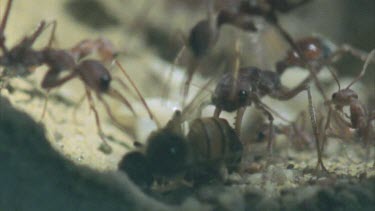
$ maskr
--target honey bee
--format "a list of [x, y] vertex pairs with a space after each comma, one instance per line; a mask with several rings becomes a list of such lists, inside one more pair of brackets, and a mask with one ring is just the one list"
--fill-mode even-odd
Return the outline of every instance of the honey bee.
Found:
[[237, 169], [241, 160], [243, 147], [237, 135], [225, 119], [212, 117], [200, 118], [193, 120], [190, 124], [188, 134], [184, 135], [182, 126], [183, 120], [183, 116], [181, 111], [176, 111], [171, 119], [165, 127], [151, 133], [147, 140], [146, 145], [140, 147], [140, 150], [131, 152], [125, 155], [119, 164], [119, 169], [126, 172], [132, 181], [141, 187], [147, 188], [151, 185], [153, 180], [159, 178], [164, 178], [168, 179], [183, 176], [188, 180], [196, 184], [208, 181], [216, 177], [224, 179], [227, 171], [231, 172]]

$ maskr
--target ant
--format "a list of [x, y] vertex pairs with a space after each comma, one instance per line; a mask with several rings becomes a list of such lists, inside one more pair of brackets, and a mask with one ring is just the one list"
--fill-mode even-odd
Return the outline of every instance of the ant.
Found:
[[[0, 59], [0, 65], [5, 67], [5, 71], [4, 75], [9, 74], [8, 70], [16, 69], [16, 74], [23, 75], [31, 73], [30, 69], [37, 66], [44, 64], [49, 68], [41, 83], [41, 87], [47, 90], [47, 92], [51, 89], [62, 85], [71, 79], [79, 77], [84, 84], [87, 97], [90, 105], [90, 109], [94, 112], [99, 134], [103, 142], [101, 150], [106, 153], [110, 153], [111, 149], [105, 139], [102, 131], [98, 114], [95, 108], [92, 96], [91, 91], [95, 92], [99, 100], [103, 103], [108, 114], [115, 123], [118, 123], [114, 117], [106, 101], [102, 98], [101, 94], [106, 94], [124, 104], [136, 115], [134, 110], [126, 98], [118, 91], [110, 86], [112, 79], [110, 72], [107, 69], [100, 61], [89, 59], [81, 61], [79, 60], [91, 53], [96, 52], [101, 56], [104, 61], [113, 60], [115, 54], [113, 45], [107, 39], [101, 38], [94, 40], [85, 40], [72, 47], [70, 50], [58, 49], [54, 49], [50, 47], [52, 41], [56, 30], [56, 22], [54, 21], [51, 37], [47, 46], [40, 50], [34, 50], [32, 46], [37, 38], [39, 37], [46, 27], [46, 22], [42, 21], [33, 34], [23, 39], [20, 43], [9, 49], [5, 46], [5, 37], [4, 32], [13, 0], [8, 0], [4, 15], [1, 21], [0, 28], [0, 47], [3, 53]], [[136, 91], [146, 108], [149, 114], [151, 119], [154, 119], [149, 108], [134, 83], [120, 64], [116, 60], [116, 63]], [[64, 77], [59, 77], [64, 70], [74, 70]], [[127, 87], [121, 80], [116, 78], [126, 89]], [[45, 102], [44, 112], [46, 107]]]
[[273, 138], [273, 122], [274, 118], [270, 111], [272, 110], [266, 105], [262, 103], [260, 99], [266, 95], [279, 100], [288, 100], [294, 97], [301, 92], [307, 90], [307, 83], [303, 81], [293, 89], [288, 89], [281, 84], [280, 75], [275, 72], [267, 70], [262, 70], [256, 67], [243, 67], [232, 73], [227, 73], [222, 76], [218, 83], [212, 96], [212, 102], [215, 106], [214, 117], [218, 118], [223, 110], [229, 112], [237, 111], [235, 125], [236, 134], [240, 135], [242, 118], [247, 107], [254, 103], [256, 107], [264, 112], [267, 116], [270, 123], [269, 130], [268, 143], [267, 147], [269, 152], [272, 153]]
[[[311, 37], [306, 37], [299, 40], [295, 41], [296, 48], [288, 50], [286, 57], [276, 63], [276, 70], [280, 75], [283, 74], [286, 69], [293, 66], [303, 67], [307, 67], [310, 69], [312, 69], [315, 75], [319, 73], [324, 66], [330, 65], [338, 59], [344, 55], [342, 54], [348, 53], [361, 60], [365, 61], [367, 57], [367, 53], [346, 44], [336, 47], [329, 41], [320, 37], [315, 36]], [[326, 102], [328, 99], [319, 81], [315, 80], [317, 88]], [[298, 48], [299, 52], [296, 50]], [[375, 62], [373, 59], [372, 62]]]
[[219, 10], [216, 19], [213, 14], [213, 0], [207, 2], [208, 18], [200, 21], [192, 28], [189, 35], [187, 44], [186, 44], [193, 54], [194, 60], [189, 65], [187, 69], [187, 78], [185, 82], [184, 92], [184, 96], [187, 96], [190, 83], [199, 63], [202, 58], [204, 58], [216, 43], [219, 37], [220, 29], [223, 25], [230, 25], [248, 32], [257, 32], [258, 30], [253, 20], [253, 16], [260, 16], [277, 28], [281, 34], [293, 48], [298, 50], [291, 37], [280, 25], [275, 11], [287, 12], [311, 0], [302, 0], [297, 2], [279, 1], [272, 0], [264, 1], [241, 1], [234, 10], [226, 9]]
[[[339, 89], [338, 91], [332, 94], [332, 99], [327, 104], [334, 104], [335, 108], [339, 113], [344, 114], [345, 117], [350, 119], [350, 123], [344, 118], [338, 118], [346, 127], [351, 128], [357, 130], [359, 137], [364, 140], [365, 144], [369, 144], [370, 136], [371, 121], [375, 120], [374, 112], [369, 112], [360, 101], [358, 95], [354, 90], [350, 89], [350, 87], [363, 77], [369, 64], [371, 59], [375, 57], [375, 50], [373, 50], [368, 56], [364, 65], [360, 73], [345, 89], [341, 89], [340, 84], [338, 80], [336, 75], [332, 72], [332, 74], [336, 81]], [[330, 105], [329, 109], [327, 121], [325, 127], [325, 133], [330, 125], [330, 121], [332, 109]], [[345, 107], [349, 107], [350, 114], [348, 115], [344, 113], [343, 108]]]
[[[375, 54], [375, 49], [367, 57], [362, 70], [359, 74], [345, 89], [341, 89], [340, 84], [337, 77], [335, 73], [329, 69], [337, 84], [339, 89], [338, 91], [332, 94], [331, 100], [326, 102], [329, 107], [328, 115], [326, 123], [324, 129], [323, 137], [323, 141], [326, 141], [328, 133], [327, 131], [330, 127], [332, 113], [333, 111], [331, 105], [335, 105], [335, 110], [345, 115], [345, 117], [349, 118], [350, 122], [341, 116], [335, 115], [336, 119], [340, 126], [357, 130], [359, 137], [363, 139], [366, 145], [367, 145], [370, 139], [371, 121], [375, 120], [374, 112], [369, 114], [367, 110], [359, 100], [358, 95], [354, 90], [350, 89], [350, 87], [363, 77], [369, 64], [371, 60]], [[321, 148], [319, 145], [319, 140], [317, 140], [317, 145], [318, 161], [317, 166], [320, 166], [323, 170], [327, 172], [322, 159], [322, 153], [324, 144], [323, 142]], [[314, 133], [316, 138], [319, 136], [316, 122], [315, 120], [315, 125], [313, 125]], [[344, 114], [343, 108], [348, 106], [350, 109], [350, 115]], [[330, 134], [331, 136], [338, 137], [342, 137], [343, 134]]]

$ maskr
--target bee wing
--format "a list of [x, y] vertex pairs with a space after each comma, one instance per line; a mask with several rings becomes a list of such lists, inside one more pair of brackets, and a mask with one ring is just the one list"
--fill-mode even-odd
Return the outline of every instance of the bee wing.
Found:
[[202, 87], [200, 89], [194, 97], [186, 107], [184, 107], [181, 113], [181, 120], [185, 120], [192, 119], [196, 116], [200, 116], [201, 110], [203, 109], [203, 105], [209, 100], [207, 99], [211, 94], [212, 96], [213, 91], [209, 89], [209, 88], [214, 81], [217, 79], [213, 77]]

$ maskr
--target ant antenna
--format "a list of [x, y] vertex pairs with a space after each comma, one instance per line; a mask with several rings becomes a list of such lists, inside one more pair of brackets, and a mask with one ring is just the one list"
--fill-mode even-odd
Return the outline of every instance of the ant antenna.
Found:
[[366, 71], [368, 66], [371, 61], [371, 57], [372, 59], [375, 55], [375, 49], [371, 51], [368, 55], [361, 71], [359, 75], [348, 85], [346, 89], [348, 89], [355, 83], [363, 77]]
[[338, 86], [338, 91], [342, 90], [341, 89], [341, 87], [336, 73], [328, 66], [327, 67], [331, 74]]
[[141, 101], [145, 107], [149, 115], [151, 120], [154, 120], [158, 127], [160, 127], [160, 124], [158, 120], [156, 119], [155, 119], [154, 115], [146, 102], [144, 98], [135, 84], [128, 74], [127, 74], [125, 70], [120, 63], [116, 60], [114, 60], [116, 64], [120, 69], [121, 71], [129, 81], [130, 82], [132, 86], [135, 90]]

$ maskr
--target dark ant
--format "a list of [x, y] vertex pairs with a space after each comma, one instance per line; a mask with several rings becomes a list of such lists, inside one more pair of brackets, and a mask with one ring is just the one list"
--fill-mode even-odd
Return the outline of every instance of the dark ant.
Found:
[[254, 32], [258, 30], [254, 23], [253, 16], [259, 16], [263, 18], [268, 22], [275, 26], [292, 47], [298, 51], [298, 49], [290, 35], [280, 26], [276, 15], [276, 11], [287, 12], [311, 0], [302, 0], [297, 2], [281, 1], [270, 0], [266, 1], [241, 1], [235, 10], [223, 9], [218, 12], [216, 19], [213, 15], [213, 5], [212, 1], [208, 1], [208, 18], [200, 21], [191, 30], [188, 39], [187, 45], [192, 52], [195, 59], [190, 63], [187, 72], [187, 78], [185, 82], [184, 93], [185, 98], [187, 96], [190, 83], [199, 63], [200, 60], [205, 57], [218, 40], [221, 26], [228, 24], [245, 31]]
[[242, 145], [237, 135], [225, 119], [212, 117], [208, 118], [198, 118], [190, 123], [190, 129], [186, 137], [183, 132], [182, 124], [187, 116], [187, 108], [183, 112], [177, 110], [166, 126], [151, 133], [147, 140], [146, 145], [138, 145], [140, 150], [131, 152], [125, 155], [119, 164], [119, 169], [126, 172], [135, 183], [144, 188], [149, 188], [154, 179], [163, 178], [175, 178], [183, 174], [188, 181], [192, 181], [196, 184], [204, 182], [218, 176], [224, 180], [226, 170], [232, 171], [236, 170], [241, 159], [242, 151]]
[[269, 138], [267, 147], [270, 153], [272, 152], [272, 147], [273, 121], [274, 118], [267, 106], [261, 102], [261, 98], [267, 95], [278, 100], [289, 100], [307, 88], [307, 83], [303, 81], [299, 85], [292, 89], [288, 89], [281, 84], [280, 77], [278, 73], [266, 70], [261, 70], [255, 67], [243, 67], [238, 70], [238, 73], [227, 73], [222, 76], [216, 87], [212, 98], [212, 102], [215, 106], [214, 117], [218, 118], [222, 110], [229, 112], [237, 111], [235, 126], [236, 133], [240, 136], [242, 118], [247, 107], [254, 103], [256, 107], [263, 111], [268, 117], [270, 123], [269, 130]]

